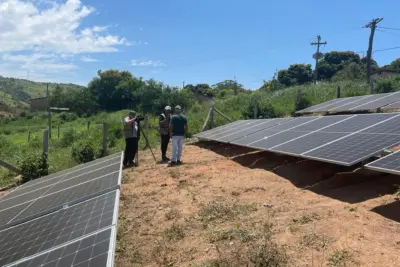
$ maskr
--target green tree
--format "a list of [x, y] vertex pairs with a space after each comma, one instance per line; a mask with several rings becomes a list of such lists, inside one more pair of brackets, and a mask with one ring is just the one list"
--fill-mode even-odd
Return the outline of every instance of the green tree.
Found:
[[132, 79], [133, 77], [131, 73], [127, 71], [121, 71], [110, 69], [111, 70], [103, 71], [99, 70], [97, 73], [98, 77], [93, 78], [88, 87], [92, 95], [96, 97], [99, 108], [106, 110], [113, 110], [122, 109], [124, 106], [124, 102], [119, 101], [123, 96], [125, 99], [129, 99], [132, 97], [132, 93], [128, 91], [124, 90], [117, 90], [118, 85], [122, 82]]
[[312, 79], [312, 73], [311, 64], [293, 64], [286, 70], [279, 70], [277, 80], [282, 84], [287, 85], [285, 86], [290, 86], [298, 84], [303, 84], [311, 81]]

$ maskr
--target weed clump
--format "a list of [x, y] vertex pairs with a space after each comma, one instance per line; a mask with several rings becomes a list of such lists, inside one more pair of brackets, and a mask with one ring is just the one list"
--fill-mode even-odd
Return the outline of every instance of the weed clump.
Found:
[[35, 179], [44, 176], [48, 174], [49, 165], [48, 164], [47, 155], [43, 155], [39, 153], [28, 153], [23, 157], [19, 158], [17, 162], [19, 167], [24, 174], [22, 182], [26, 182], [32, 179]]

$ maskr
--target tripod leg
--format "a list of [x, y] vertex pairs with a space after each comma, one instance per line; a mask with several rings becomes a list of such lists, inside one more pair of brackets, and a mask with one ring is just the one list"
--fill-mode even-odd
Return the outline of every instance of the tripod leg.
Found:
[[156, 158], [151, 148], [150, 144], [146, 135], [148, 133], [143, 132], [143, 136], [145, 137], [146, 141], [147, 145], [148, 143], [148, 148], [149, 148], [155, 161], [156, 162], [157, 162]]

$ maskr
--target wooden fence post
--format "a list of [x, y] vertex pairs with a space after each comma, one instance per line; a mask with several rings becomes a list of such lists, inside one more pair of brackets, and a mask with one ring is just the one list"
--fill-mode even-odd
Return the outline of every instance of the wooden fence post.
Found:
[[91, 121], [88, 121], [87, 124], [87, 129], [89, 132]]
[[335, 97], [340, 98], [341, 96], [341, 89], [339, 85], [337, 88], [337, 96]]
[[49, 146], [48, 147], [49, 135], [49, 131], [47, 128], [45, 131], [44, 129], [43, 136], [43, 154], [46, 158], [48, 156], [48, 152]]
[[31, 132], [29, 130], [28, 135], [28, 144], [30, 141]]
[[103, 123], [103, 151], [104, 155], [106, 155], [108, 146], [107, 142], [108, 138], [107, 137], [108, 131], [108, 127], [107, 123]]
[[57, 136], [59, 140], [60, 137], [60, 124], [58, 124], [58, 129]]
[[213, 103], [211, 107], [210, 120], [210, 128], [211, 130], [214, 126], [214, 105]]

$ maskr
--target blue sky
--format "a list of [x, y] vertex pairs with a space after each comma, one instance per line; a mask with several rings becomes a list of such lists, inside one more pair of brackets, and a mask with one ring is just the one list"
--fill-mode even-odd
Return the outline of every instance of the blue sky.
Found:
[[[314, 63], [312, 55], [317, 47], [309, 45], [319, 33], [328, 44], [322, 48], [322, 52], [337, 50], [353, 50], [362, 53], [367, 50], [369, 30], [361, 28], [373, 18], [380, 17], [385, 18], [379, 25], [400, 29], [400, 22], [397, 18], [400, 2], [395, 0], [383, 0], [379, 2], [368, 0], [347, 0], [325, 1], [305, 0], [301, 1], [287, 0], [274, 1], [260, 0], [201, 0], [145, 0], [117, 1], [95, 0], [72, 0], [66, 1], [36, 0], [29, 3], [38, 10], [21, 14], [26, 17], [38, 17], [50, 9], [49, 13], [57, 17], [57, 13], [68, 14], [65, 10], [75, 10], [78, 16], [64, 16], [73, 29], [59, 29], [61, 33], [53, 33], [58, 39], [44, 38], [29, 46], [24, 46], [19, 49], [0, 50], [3, 61], [10, 60], [14, 62], [13, 67], [0, 68], [0, 75], [35, 79], [78, 83], [86, 85], [99, 69], [117, 68], [131, 71], [133, 75], [156, 79], [172, 85], [181, 86], [183, 81], [187, 84], [192, 83], [207, 83], [211, 84], [234, 77], [247, 88], [256, 89], [262, 84], [263, 79], [269, 80], [277, 69], [287, 68], [292, 63]], [[400, 31], [383, 29], [375, 34], [374, 50], [400, 46]], [[380, 65], [389, 63], [400, 55], [400, 49], [375, 53], [374, 57]], [[43, 23], [43, 34], [49, 31], [56, 31], [58, 26], [64, 23], [62, 20], [44, 21], [46, 16], [41, 16], [39, 20]], [[16, 38], [16, 42], [24, 42], [30, 36], [21, 30], [22, 38]], [[70, 35], [69, 41], [62, 44], [63, 31]], [[25, 61], [37, 54], [41, 55], [27, 65]], [[0, 36], [7, 24], [0, 21]], [[85, 29], [89, 29], [89, 33], [85, 35], [81, 33]], [[12, 0], [0, 0], [1, 5]], [[90, 35], [89, 40], [81, 36]], [[37, 66], [43, 70], [39, 73]], [[55, 64], [61, 64], [60, 69]]]

